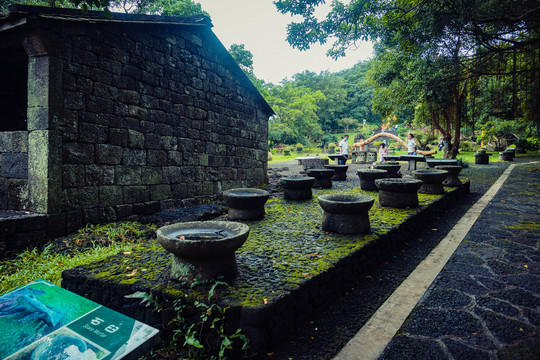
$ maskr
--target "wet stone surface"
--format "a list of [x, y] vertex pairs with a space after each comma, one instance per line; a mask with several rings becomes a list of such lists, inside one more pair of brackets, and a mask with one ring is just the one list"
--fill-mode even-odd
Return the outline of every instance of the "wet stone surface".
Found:
[[538, 209], [540, 198], [538, 187], [540, 176], [537, 164], [517, 166], [499, 191], [485, 209], [456, 252], [406, 321], [379, 359], [442, 358], [447, 359], [540, 359], [540, 329], [539, 325], [540, 289], [540, 216]]

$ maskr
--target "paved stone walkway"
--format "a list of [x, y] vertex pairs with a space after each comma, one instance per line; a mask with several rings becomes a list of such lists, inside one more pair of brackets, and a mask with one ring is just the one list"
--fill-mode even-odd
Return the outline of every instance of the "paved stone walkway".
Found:
[[[400, 359], [540, 359], [540, 162], [532, 164], [517, 164], [504, 184], [483, 211], [451, 258], [381, 355], [379, 360]], [[363, 359], [359, 353], [357, 359]]]

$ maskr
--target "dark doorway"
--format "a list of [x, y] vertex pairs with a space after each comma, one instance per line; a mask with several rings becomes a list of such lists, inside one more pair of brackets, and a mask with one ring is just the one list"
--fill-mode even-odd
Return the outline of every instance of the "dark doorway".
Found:
[[0, 131], [23, 131], [27, 130], [27, 104], [28, 58], [21, 44], [14, 44], [6, 47], [0, 47]]

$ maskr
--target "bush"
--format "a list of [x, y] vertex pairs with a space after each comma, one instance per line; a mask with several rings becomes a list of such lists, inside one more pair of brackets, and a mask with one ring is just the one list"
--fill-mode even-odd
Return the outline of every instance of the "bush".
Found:
[[476, 151], [480, 146], [475, 143], [471, 141], [461, 141], [460, 144], [460, 150], [463, 151]]
[[538, 138], [530, 137], [528, 138], [519, 138], [514, 142], [515, 147], [520, 148], [524, 150], [532, 150], [532, 151], [540, 149], [540, 139]]

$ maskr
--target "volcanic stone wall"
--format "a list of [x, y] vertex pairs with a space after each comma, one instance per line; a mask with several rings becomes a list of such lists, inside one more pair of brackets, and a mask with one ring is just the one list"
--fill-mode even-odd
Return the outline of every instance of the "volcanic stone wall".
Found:
[[[128, 217], [134, 214], [149, 214], [163, 209], [191, 204], [233, 187], [258, 185], [266, 181], [267, 165], [267, 140], [269, 108], [207, 26], [198, 25], [120, 24], [109, 23], [93, 24], [58, 21], [41, 26], [39, 41], [48, 46], [49, 64], [49, 93], [52, 98], [48, 121], [50, 146], [61, 146], [60, 152], [51, 151], [49, 162], [61, 165], [50, 167], [60, 178], [59, 199], [49, 190], [49, 201], [59, 203], [57, 211], [65, 217], [67, 231], [78, 229], [86, 223], [100, 223]], [[50, 83], [60, 83], [61, 93], [50, 88]]]
[[15, 131], [13, 132], [0, 132], [0, 209], [15, 210], [28, 210], [28, 136], [26, 131]]

